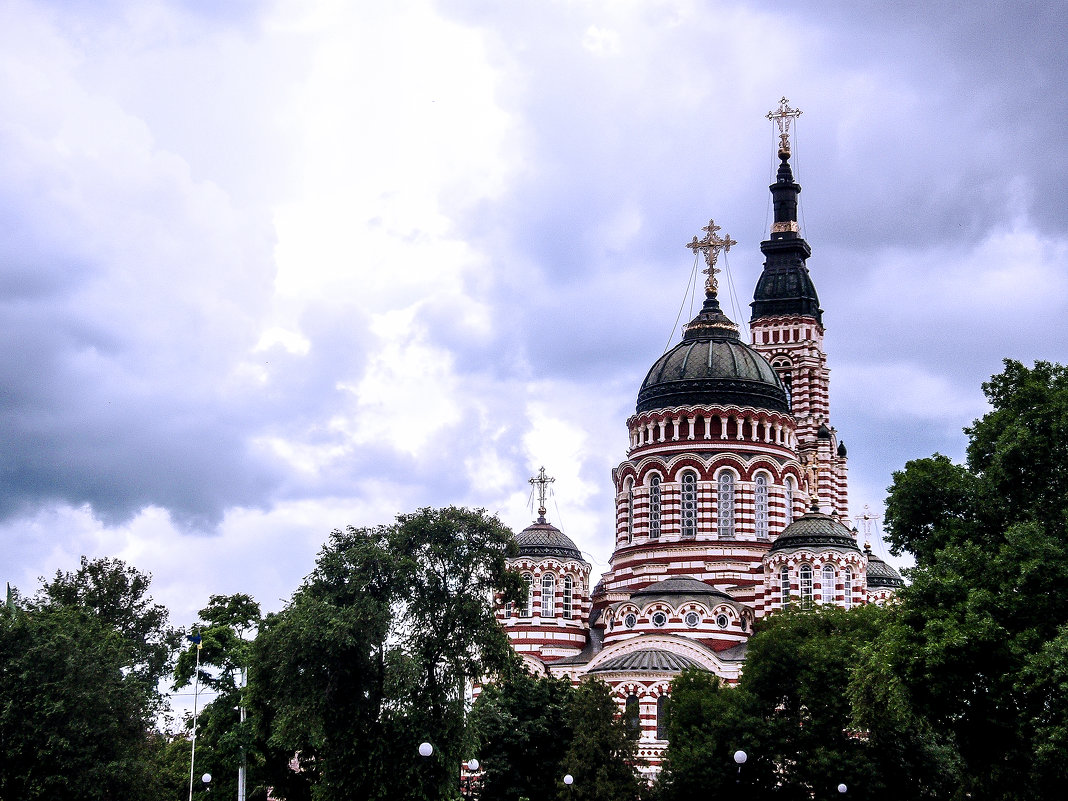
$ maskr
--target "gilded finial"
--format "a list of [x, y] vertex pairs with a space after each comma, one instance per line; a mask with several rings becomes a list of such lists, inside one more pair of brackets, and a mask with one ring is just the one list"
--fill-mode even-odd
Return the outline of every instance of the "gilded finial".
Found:
[[793, 121], [802, 114], [802, 110], [790, 108], [788, 99], [784, 95], [780, 101], [778, 109], [768, 112], [767, 118], [777, 124], [780, 139], [779, 152], [788, 154], [791, 152], [790, 143], [790, 127]]
[[537, 476], [530, 479], [529, 484], [537, 486], [539, 506], [538, 512], [539, 516], [539, 522], [545, 522], [547, 486], [555, 481], [555, 479], [547, 476], [545, 468], [541, 467]]
[[720, 270], [715, 266], [720, 252], [728, 252], [731, 246], [738, 243], [727, 235], [723, 237], [718, 236], [718, 231], [722, 228], [710, 220], [708, 225], [701, 229], [707, 234], [700, 241], [696, 236], [685, 246], [696, 252], [701, 251], [704, 255], [707, 267], [702, 271], [708, 276], [705, 285], [707, 295], [715, 296], [718, 292], [718, 282], [716, 275]]

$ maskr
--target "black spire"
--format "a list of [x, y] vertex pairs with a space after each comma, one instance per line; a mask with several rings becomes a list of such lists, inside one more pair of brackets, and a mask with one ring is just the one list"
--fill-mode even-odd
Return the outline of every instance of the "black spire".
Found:
[[[780, 161], [775, 183], [769, 187], [773, 199], [774, 219], [769, 240], [762, 241], [760, 246], [766, 260], [754, 293], [752, 321], [762, 317], [800, 315], [813, 317], [822, 325], [822, 311], [819, 307], [819, 299], [807, 269], [806, 260], [811, 254], [810, 245], [800, 236], [797, 218], [798, 196], [802, 188], [795, 182], [790, 164], [790, 150], [787, 125], [781, 137], [778, 154]], [[790, 109], [783, 98], [781, 112], [769, 114], [769, 118], [778, 119], [783, 132], [782, 119], [801, 114]]]

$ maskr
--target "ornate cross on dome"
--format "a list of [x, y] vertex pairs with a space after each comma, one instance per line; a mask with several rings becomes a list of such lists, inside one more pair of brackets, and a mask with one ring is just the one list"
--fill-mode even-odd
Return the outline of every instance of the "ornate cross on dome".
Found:
[[715, 266], [720, 251], [727, 253], [731, 246], [738, 243], [726, 235], [720, 238], [717, 232], [722, 228], [710, 220], [708, 225], [701, 229], [707, 234], [700, 241], [696, 236], [685, 246], [694, 251], [695, 255], [699, 251], [703, 252], [707, 266], [703, 271], [708, 277], [705, 285], [707, 294], [715, 296], [718, 292], [718, 282], [715, 276], [720, 270]]
[[782, 96], [778, 110], [771, 111], [766, 115], [768, 119], [776, 123], [780, 137], [780, 152], [790, 153], [790, 142], [789, 137], [791, 122], [801, 115], [802, 111], [798, 109], [791, 109], [787, 98]]
[[529, 480], [530, 485], [537, 485], [539, 507], [538, 511], [539, 517], [543, 520], [546, 513], [546, 502], [547, 488], [549, 484], [553, 483], [555, 479], [547, 476], [545, 468], [541, 467], [537, 476]]
[[872, 522], [874, 521], [877, 527], [880, 518], [872, 514], [869, 505], [864, 505], [864, 515], [859, 515], [854, 519], [863, 524], [864, 534], [866, 539], [870, 539], [871, 534]]

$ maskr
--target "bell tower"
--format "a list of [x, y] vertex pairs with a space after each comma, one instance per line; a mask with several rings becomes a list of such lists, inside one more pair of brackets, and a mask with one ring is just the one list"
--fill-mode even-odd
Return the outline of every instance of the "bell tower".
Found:
[[791, 126], [803, 112], [790, 107], [784, 96], [777, 109], [766, 115], [777, 127], [779, 136], [778, 157], [780, 162], [774, 183], [769, 187], [773, 200], [774, 218], [769, 237], [759, 245], [766, 259], [754, 293], [750, 326], [753, 347], [768, 359], [787, 389], [791, 412], [795, 418], [799, 457], [806, 466], [808, 491], [835, 515], [848, 516], [846, 452], [830, 423], [829, 402], [829, 371], [823, 346], [824, 328], [819, 299], [806, 264], [812, 250], [800, 233], [797, 210], [801, 187], [794, 179], [791, 166]]

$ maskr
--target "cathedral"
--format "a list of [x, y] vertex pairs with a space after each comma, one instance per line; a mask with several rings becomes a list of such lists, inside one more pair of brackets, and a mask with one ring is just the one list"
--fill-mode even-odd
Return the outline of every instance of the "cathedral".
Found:
[[705, 299], [700, 311], [684, 328], [681, 340], [653, 363], [638, 390], [634, 414], [627, 420], [628, 448], [612, 474], [615, 503], [615, 545], [607, 571], [591, 589], [591, 567], [572, 540], [545, 518], [546, 471], [533, 479], [540, 501], [537, 520], [517, 535], [518, 554], [510, 563], [528, 582], [525, 603], [502, 608], [498, 614], [513, 647], [536, 675], [602, 678], [613, 690], [625, 719], [639, 731], [639, 754], [655, 772], [665, 750], [670, 681], [687, 666], [709, 671], [731, 684], [739, 679], [754, 621], [792, 605], [832, 604], [844, 607], [884, 601], [902, 584], [901, 576], [872, 552], [848, 522], [848, 453], [829, 417], [829, 370], [823, 346], [823, 313], [807, 264], [811, 251], [798, 226], [798, 185], [791, 169], [790, 124], [800, 113], [783, 101], [769, 116], [779, 131], [778, 170], [770, 189], [775, 217], [768, 238], [759, 245], [765, 259], [751, 302], [750, 344], [743, 342], [738, 326], [723, 313], [718, 300], [717, 258], [735, 243], [712, 222], [687, 246], [706, 261]]

